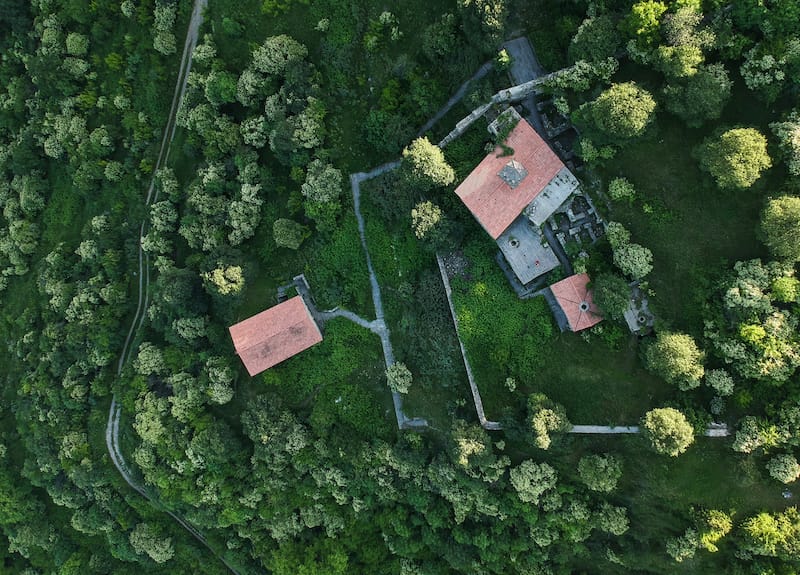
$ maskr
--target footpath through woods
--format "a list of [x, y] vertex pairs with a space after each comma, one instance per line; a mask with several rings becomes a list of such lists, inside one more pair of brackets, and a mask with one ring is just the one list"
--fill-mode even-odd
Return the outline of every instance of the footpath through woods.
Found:
[[[176, 128], [176, 115], [184, 95], [192, 62], [192, 55], [196, 46], [200, 28], [204, 20], [203, 13], [209, 0], [195, 0], [188, 27], [175, 89], [169, 114], [162, 138], [161, 144], [144, 203], [146, 207], [158, 200], [158, 193], [155, 189], [155, 175], [167, 160]], [[122, 408], [113, 394], [109, 412], [105, 436], [107, 449], [112, 462], [127, 484], [150, 502], [155, 509], [166, 513], [185, 529], [218, 559], [235, 575], [239, 575], [238, 571], [213, 549], [199, 530], [179, 515], [167, 509], [135, 479], [124, 457], [120, 446], [119, 431]], [[130, 356], [132, 342], [135, 334], [141, 326], [147, 309], [150, 278], [149, 256], [141, 246], [141, 239], [146, 234], [147, 218], [140, 226], [138, 242], [138, 265], [137, 282], [138, 296], [137, 307], [121, 351], [117, 367], [117, 376], [121, 375], [124, 366]]]

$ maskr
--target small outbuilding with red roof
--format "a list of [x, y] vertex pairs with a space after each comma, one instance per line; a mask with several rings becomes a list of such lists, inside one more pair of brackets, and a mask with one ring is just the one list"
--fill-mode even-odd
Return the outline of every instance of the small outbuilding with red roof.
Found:
[[322, 341], [322, 333], [302, 296], [298, 295], [230, 327], [229, 331], [235, 348], [250, 376], [256, 375], [305, 350]]
[[571, 276], [553, 284], [549, 287], [554, 311], [556, 315], [556, 319], [562, 331], [566, 329], [576, 332], [592, 327], [603, 319], [593, 300], [593, 294], [589, 288], [590, 278], [585, 272]]

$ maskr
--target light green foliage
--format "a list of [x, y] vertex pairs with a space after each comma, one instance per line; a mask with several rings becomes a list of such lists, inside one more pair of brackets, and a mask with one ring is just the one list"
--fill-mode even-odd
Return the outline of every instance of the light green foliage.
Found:
[[542, 88], [556, 92], [571, 90], [577, 92], [583, 92], [589, 89], [598, 81], [608, 81], [619, 68], [619, 63], [614, 57], [608, 57], [604, 59], [593, 61], [579, 60], [569, 67], [559, 71], [542, 83]]
[[652, 271], [652, 252], [647, 248], [635, 243], [628, 243], [613, 249], [613, 259], [614, 263], [620, 270], [624, 274], [634, 279], [642, 279]]
[[760, 177], [762, 172], [771, 167], [772, 162], [767, 151], [767, 140], [759, 131], [753, 128], [733, 128], [717, 136], [712, 136], [706, 139], [697, 151], [701, 167], [710, 173], [720, 188], [737, 190], [749, 188]]
[[779, 558], [791, 561], [797, 561], [800, 557], [800, 514], [795, 507], [789, 507], [785, 511], [772, 514], [764, 512], [758, 514], [745, 520], [742, 525], [742, 532], [744, 536], [743, 548], [753, 554]]
[[527, 459], [518, 466], [510, 470], [510, 481], [521, 501], [538, 505], [541, 497], [548, 491], [555, 488], [557, 480], [557, 474], [554, 468], [546, 463], [536, 463]]
[[703, 362], [705, 357], [704, 353], [700, 350], [692, 337], [686, 334], [678, 333], [659, 332], [654, 342], [646, 349], [645, 358], [648, 369], [661, 376], [668, 382], [685, 391], [698, 387], [704, 374]]
[[778, 454], [770, 459], [767, 463], [767, 469], [771, 477], [785, 484], [794, 482], [800, 475], [800, 465], [795, 457], [790, 454]]
[[419, 239], [425, 239], [431, 237], [441, 225], [444, 215], [441, 209], [435, 204], [429, 201], [425, 201], [417, 204], [411, 211], [412, 226], [415, 236]]
[[771, 54], [765, 44], [760, 44], [745, 52], [745, 60], [740, 69], [741, 75], [749, 89], [755, 92], [765, 100], [771, 103], [779, 96], [784, 86], [786, 75], [785, 67], [787, 62], [781, 55]]
[[783, 276], [778, 278], [773, 282], [771, 287], [772, 297], [777, 301], [783, 303], [788, 303], [797, 302], [800, 297], [800, 281], [794, 277]]
[[409, 184], [418, 190], [423, 192], [435, 187], [447, 186], [455, 180], [455, 173], [446, 160], [440, 148], [429, 141], [427, 137], [415, 139], [403, 152], [403, 160], [402, 167], [403, 173]]
[[174, 557], [174, 549], [171, 538], [164, 536], [160, 529], [148, 523], [138, 523], [130, 534], [130, 543], [138, 554], [145, 554], [157, 563], [165, 563]]
[[699, 546], [699, 536], [696, 530], [692, 528], [688, 528], [681, 536], [668, 539], [666, 543], [666, 551], [674, 561], [680, 563], [686, 560], [693, 558]]
[[156, 51], [166, 56], [176, 53], [176, 41], [173, 32], [173, 28], [175, 23], [177, 10], [177, 5], [173, 3], [156, 3], [154, 10], [153, 46]]
[[413, 376], [405, 364], [401, 362], [396, 362], [386, 369], [386, 376], [389, 387], [392, 391], [403, 394], [407, 394], [410, 390], [413, 380]]
[[627, 33], [633, 37], [641, 46], [648, 46], [657, 41], [659, 36], [659, 29], [662, 17], [666, 13], [668, 8], [665, 3], [654, 0], [641, 0], [632, 5], [631, 10], [624, 22], [623, 26]]
[[698, 67], [698, 71], [683, 81], [667, 85], [664, 91], [666, 98], [666, 106], [668, 110], [682, 119], [691, 127], [698, 127], [708, 120], [714, 120], [720, 117], [723, 109], [729, 98], [733, 84], [723, 64], [718, 63]]
[[465, 15], [469, 20], [477, 19], [482, 33], [485, 38], [484, 43], [487, 48], [496, 46], [503, 36], [508, 15], [508, 9], [506, 0], [458, 0], [458, 7]]
[[776, 446], [783, 441], [785, 437], [779, 428], [765, 420], [761, 420], [753, 416], [745, 416], [741, 421], [732, 446], [735, 451], [746, 453], [751, 453], [757, 450], [764, 449], [768, 449]]
[[548, 449], [551, 444], [551, 433], [567, 432], [572, 426], [567, 417], [565, 407], [552, 401], [543, 394], [536, 393], [530, 395], [527, 402], [528, 416], [527, 422], [532, 436], [533, 444], [540, 449]]
[[588, 455], [581, 458], [578, 464], [578, 472], [581, 480], [590, 490], [600, 492], [608, 492], [613, 491], [616, 487], [619, 479], [622, 475], [622, 469], [620, 461], [611, 454], [606, 454], [602, 455]]
[[784, 155], [787, 168], [792, 175], [796, 176], [800, 176], [800, 114], [796, 111], [792, 111], [784, 121], [770, 124], [770, 129], [778, 140], [780, 148]]
[[285, 35], [278, 35], [266, 39], [264, 43], [253, 52], [253, 66], [257, 71], [269, 75], [281, 75], [285, 73], [292, 67], [297, 65], [305, 59], [308, 53], [307, 48], [289, 36]]
[[331, 165], [321, 160], [317, 159], [311, 162], [307, 169], [306, 179], [304, 183], [301, 187], [301, 191], [304, 197], [313, 202], [319, 202], [324, 203], [337, 201], [341, 195], [343, 180], [341, 171], [335, 168]]
[[631, 301], [631, 289], [627, 282], [621, 277], [615, 274], [604, 273], [597, 276], [592, 282], [592, 286], [593, 300], [603, 314], [606, 316], [616, 320], [622, 320], [625, 312], [630, 307]]
[[761, 221], [761, 229], [766, 243], [774, 257], [794, 262], [800, 261], [800, 197], [792, 196], [782, 196], [777, 198], [769, 200], [762, 214]]
[[611, 180], [608, 185], [608, 193], [612, 200], [620, 202], [624, 201], [630, 203], [632, 203], [636, 196], [635, 189], [632, 183], [625, 178], [618, 177]]
[[698, 546], [712, 553], [718, 552], [717, 543], [732, 530], [733, 524], [731, 515], [722, 511], [712, 509], [698, 512], [696, 518], [696, 524], [699, 536]]
[[732, 395], [735, 387], [734, 381], [731, 375], [724, 369], [714, 369], [705, 372], [705, 384], [714, 390], [719, 396], [724, 397]]
[[642, 432], [656, 452], [673, 457], [676, 457], [687, 450], [694, 441], [694, 432], [692, 426], [681, 412], [673, 408], [657, 408], [647, 412], [642, 421]]
[[299, 248], [302, 243], [310, 234], [308, 228], [292, 220], [282, 218], [275, 221], [273, 225], [273, 237], [276, 244], [280, 247], [284, 247], [295, 250]]
[[785, 266], [774, 261], [764, 266], [759, 259], [743, 262], [736, 262], [733, 275], [721, 284], [722, 304], [726, 320], [712, 321], [706, 327], [706, 336], [713, 342], [717, 354], [727, 362], [735, 373], [743, 378], [759, 380], [779, 386], [788, 380], [800, 364], [800, 344], [797, 337], [797, 317], [774, 305], [769, 292], [775, 281], [793, 272]]
[[602, 531], [613, 535], [620, 536], [627, 532], [630, 526], [630, 522], [628, 518], [626, 509], [623, 507], [614, 506], [604, 502], [596, 513], [596, 523], [598, 528]]
[[593, 101], [580, 107], [579, 122], [585, 118], [590, 125], [606, 138], [616, 142], [622, 142], [642, 136], [655, 118], [656, 103], [651, 94], [633, 82], [614, 84], [603, 92]]
[[160, 375], [166, 373], [167, 368], [164, 360], [162, 351], [152, 343], [148, 342], [143, 342], [139, 347], [138, 354], [133, 363], [134, 368], [136, 372], [142, 375], [158, 374]]
[[212, 270], [201, 274], [206, 286], [213, 292], [223, 296], [230, 295], [237, 295], [241, 293], [245, 284], [245, 280], [242, 268], [239, 266], [220, 266]]
[[87, 37], [78, 33], [72, 32], [67, 35], [66, 40], [66, 49], [67, 53], [73, 56], [83, 56], [87, 53], [89, 45], [89, 41]]
[[609, 15], [599, 15], [594, 17], [585, 19], [581, 24], [570, 43], [569, 50], [569, 57], [574, 63], [581, 60], [590, 61], [596, 61], [603, 60], [610, 56], [614, 56], [620, 45], [621, 41], [616, 24]]
[[612, 248], [616, 249], [629, 243], [631, 238], [631, 234], [620, 222], [607, 222], [606, 236]]
[[659, 46], [654, 55], [654, 66], [669, 78], [685, 78], [695, 75], [698, 71], [698, 66], [703, 63], [704, 57], [701, 49], [697, 46], [685, 45], [677, 46]]

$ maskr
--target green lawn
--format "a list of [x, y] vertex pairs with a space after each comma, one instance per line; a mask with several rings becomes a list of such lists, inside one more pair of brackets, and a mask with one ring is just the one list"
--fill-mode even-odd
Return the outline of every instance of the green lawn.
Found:
[[639, 142], [621, 151], [605, 170], [609, 177], [625, 176], [636, 186], [637, 200], [633, 206], [616, 205], [611, 218], [621, 222], [632, 231], [632, 240], [651, 249], [654, 255], [654, 270], [647, 278], [657, 295], [652, 301], [656, 314], [676, 328], [700, 335], [702, 331], [702, 307], [705, 300], [708, 279], [718, 269], [727, 269], [734, 261], [766, 256], [766, 251], [755, 235], [760, 211], [767, 194], [771, 192], [769, 175], [762, 178], [751, 189], [739, 191], [724, 191], [717, 189], [710, 177], [699, 169], [697, 160], [692, 157], [692, 150], [703, 138], [706, 132], [686, 129], [664, 113], [658, 134], [648, 140]]

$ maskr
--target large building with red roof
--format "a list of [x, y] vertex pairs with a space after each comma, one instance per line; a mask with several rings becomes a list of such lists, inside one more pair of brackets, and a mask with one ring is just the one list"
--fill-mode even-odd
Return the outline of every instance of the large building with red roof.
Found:
[[557, 267], [559, 263], [554, 253], [542, 236], [540, 227], [578, 188], [579, 184], [576, 178], [526, 120], [522, 119], [514, 108], [508, 108], [489, 129], [496, 134], [503, 124], [514, 124], [503, 144], [487, 155], [458, 187], [455, 192], [490, 236], [496, 241], [514, 273], [523, 285]]
[[586, 273], [579, 273], [564, 279], [551, 285], [549, 289], [556, 306], [556, 319], [563, 331], [566, 327], [574, 333], [591, 327], [602, 321], [602, 317], [593, 300], [593, 294], [589, 288], [590, 278]]
[[290, 299], [230, 327], [229, 331], [235, 348], [250, 376], [256, 375], [301, 352], [322, 341], [322, 334], [303, 298], [299, 295]]

